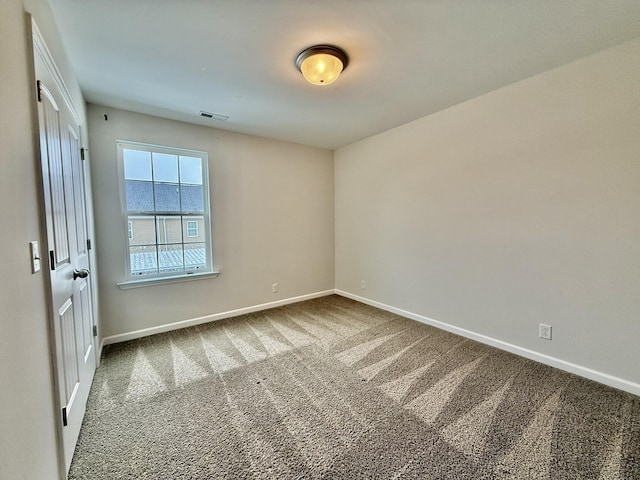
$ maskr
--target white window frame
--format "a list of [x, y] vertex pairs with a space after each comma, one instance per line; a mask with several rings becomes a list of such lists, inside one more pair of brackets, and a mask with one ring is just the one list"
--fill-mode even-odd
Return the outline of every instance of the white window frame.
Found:
[[[219, 272], [215, 271], [213, 266], [212, 247], [211, 215], [210, 208], [208, 153], [203, 151], [150, 144], [132, 141], [117, 140], [117, 158], [123, 228], [125, 267], [125, 280], [117, 283], [120, 288], [132, 288], [160, 283], [171, 283], [175, 281], [193, 280], [203, 278], [217, 277]], [[124, 159], [124, 149], [201, 158], [203, 198], [204, 212], [162, 212], [158, 211], [146, 212], [131, 212], [127, 210]], [[155, 274], [133, 275], [131, 271], [130, 243], [132, 230], [129, 219], [130, 216], [143, 217], [168, 216], [180, 216], [185, 218], [191, 215], [204, 218], [204, 239], [201, 243], [205, 244], [206, 265], [202, 268], [186, 269], [184, 271], [167, 273], [159, 272]], [[158, 243], [156, 238], [156, 247]]]

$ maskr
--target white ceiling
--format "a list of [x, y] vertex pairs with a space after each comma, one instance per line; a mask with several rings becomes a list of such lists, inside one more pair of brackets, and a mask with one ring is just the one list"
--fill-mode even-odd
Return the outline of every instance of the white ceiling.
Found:
[[[640, 0], [128, 0], [49, 0], [71, 61], [88, 102], [245, 133], [333, 149], [386, 130], [622, 42], [640, 36]], [[348, 51], [350, 65], [333, 85], [316, 86], [306, 83], [293, 64], [298, 51], [316, 43], [332, 43]], [[201, 109], [230, 117], [224, 122], [200, 118]]]

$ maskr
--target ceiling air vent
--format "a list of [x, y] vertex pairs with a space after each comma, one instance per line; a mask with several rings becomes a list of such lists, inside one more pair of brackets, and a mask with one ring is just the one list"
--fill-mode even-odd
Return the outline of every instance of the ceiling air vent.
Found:
[[200, 116], [206, 118], [220, 121], [224, 121], [228, 120], [229, 117], [224, 115], [217, 114], [203, 111], [200, 111]]

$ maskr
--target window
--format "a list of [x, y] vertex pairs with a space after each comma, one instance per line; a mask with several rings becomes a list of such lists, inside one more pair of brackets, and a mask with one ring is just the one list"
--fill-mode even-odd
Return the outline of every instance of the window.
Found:
[[193, 238], [198, 237], [198, 222], [189, 220], [188, 222], [187, 220], [187, 237]]
[[208, 183], [208, 157], [206, 152], [188, 150], [130, 142], [117, 141], [121, 193], [127, 252], [127, 280], [179, 277], [195, 273], [211, 273], [212, 269]]

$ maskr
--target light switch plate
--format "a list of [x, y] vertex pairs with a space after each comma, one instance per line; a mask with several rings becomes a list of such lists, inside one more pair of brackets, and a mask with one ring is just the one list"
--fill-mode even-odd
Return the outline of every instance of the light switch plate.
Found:
[[32, 267], [32, 272], [35, 273], [41, 270], [41, 262], [40, 258], [39, 245], [38, 241], [30, 241], [30, 247]]

